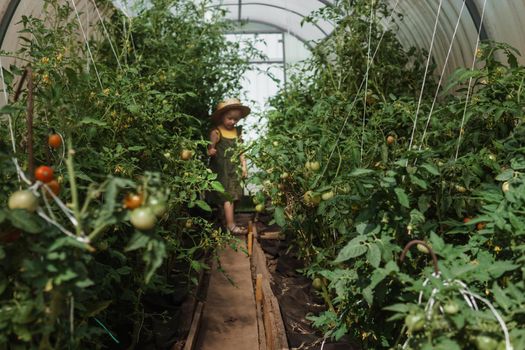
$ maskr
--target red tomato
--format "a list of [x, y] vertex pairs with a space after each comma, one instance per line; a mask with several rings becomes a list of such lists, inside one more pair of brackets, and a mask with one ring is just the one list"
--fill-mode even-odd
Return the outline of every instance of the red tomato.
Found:
[[466, 224], [471, 221], [471, 218], [469, 217], [465, 217], [463, 220], [464, 223]]
[[124, 208], [132, 210], [133, 209], [135, 209], [139, 207], [143, 204], [143, 198], [142, 194], [136, 194], [130, 193], [128, 194], [127, 194], [123, 201], [123, 204]]
[[39, 166], [35, 171], [35, 178], [38, 180], [42, 182], [47, 183], [53, 180], [54, 176], [54, 172], [52, 168], [48, 166]]
[[60, 148], [60, 147], [62, 144], [62, 140], [59, 134], [50, 134], [48, 138], [48, 143], [49, 147], [56, 149]]

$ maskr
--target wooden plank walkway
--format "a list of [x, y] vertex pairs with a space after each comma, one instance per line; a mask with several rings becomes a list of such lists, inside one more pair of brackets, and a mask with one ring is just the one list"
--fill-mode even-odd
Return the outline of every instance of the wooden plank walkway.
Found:
[[[227, 275], [218, 270], [217, 263], [213, 263], [206, 302], [199, 336], [195, 349], [200, 350], [259, 350], [259, 337], [255, 301], [250, 264], [250, 260], [246, 253], [240, 250], [236, 252], [230, 248], [226, 248], [220, 254], [220, 261], [223, 269]], [[232, 280], [233, 284], [228, 280], [228, 276]], [[242, 245], [245, 250], [246, 245]]]

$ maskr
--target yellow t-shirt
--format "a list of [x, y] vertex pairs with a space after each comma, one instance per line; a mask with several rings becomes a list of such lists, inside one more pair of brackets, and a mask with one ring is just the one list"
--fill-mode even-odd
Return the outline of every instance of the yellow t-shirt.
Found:
[[238, 137], [237, 129], [235, 128], [234, 128], [231, 130], [229, 130], [225, 128], [222, 126], [218, 126], [217, 129], [219, 130], [221, 137], [223, 137], [229, 139], [234, 139]]

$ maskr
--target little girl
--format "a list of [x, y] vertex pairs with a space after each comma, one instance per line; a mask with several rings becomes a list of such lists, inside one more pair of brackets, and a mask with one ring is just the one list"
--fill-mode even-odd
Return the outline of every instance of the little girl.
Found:
[[[241, 142], [240, 131], [235, 127], [239, 120], [247, 116], [250, 112], [250, 108], [245, 106], [237, 99], [228, 99], [218, 104], [216, 111], [212, 114], [211, 118], [215, 125], [210, 134], [210, 139], [211, 143], [208, 149], [208, 154], [211, 158], [210, 163], [211, 170], [217, 174], [217, 179], [224, 187], [226, 193], [222, 194], [216, 192], [212, 194], [212, 201], [219, 206], [223, 206], [226, 224], [226, 228], [233, 234], [245, 234], [248, 230], [235, 224], [234, 213], [234, 202], [239, 200], [243, 194], [236, 163], [232, 161], [232, 156], [235, 151], [236, 143]], [[241, 154], [240, 161], [242, 168], [242, 178], [247, 177], [247, 170], [245, 158]]]

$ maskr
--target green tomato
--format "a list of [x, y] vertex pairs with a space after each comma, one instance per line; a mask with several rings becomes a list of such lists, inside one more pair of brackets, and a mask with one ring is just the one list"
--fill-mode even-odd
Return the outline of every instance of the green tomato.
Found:
[[321, 200], [321, 196], [320, 195], [313, 192], [314, 191], [308, 190], [303, 196], [303, 200], [305, 204], [310, 205], [317, 205], [319, 204]]
[[444, 310], [446, 314], [451, 315], [457, 314], [459, 310], [459, 306], [455, 302], [451, 301], [444, 305]]
[[311, 170], [314, 171], [318, 171], [320, 168], [320, 163], [316, 161], [317, 162], [311, 162], [310, 167]]
[[280, 177], [280, 178], [284, 180], [289, 178], [289, 173], [287, 172], [285, 172], [281, 174]]
[[155, 215], [155, 216], [160, 217], [165, 214], [167, 209], [165, 201], [156, 197], [149, 196], [148, 201], [148, 207], [152, 210]]
[[305, 168], [308, 170], [311, 170], [311, 162], [307, 161], [305, 164]]
[[483, 335], [480, 335], [475, 338], [475, 344], [478, 350], [496, 350], [498, 346], [498, 342], [494, 339], [491, 337]]
[[140, 230], [148, 230], [152, 229], [155, 225], [157, 221], [155, 214], [151, 208], [147, 207], [140, 207], [133, 210], [130, 215], [130, 221], [134, 227]]
[[464, 193], [468, 190], [463, 186], [459, 185], [455, 185], [455, 188], [457, 192], [462, 193]]
[[257, 204], [255, 208], [256, 212], [262, 212], [265, 208], [264, 204]]
[[185, 227], [188, 229], [191, 229], [193, 227], [193, 223], [192, 219], [187, 219], [185, 223]]
[[333, 198], [334, 196], [334, 192], [332, 191], [327, 192], [323, 193], [321, 197], [323, 201], [327, 201]]
[[322, 289], [323, 284], [321, 279], [317, 277], [313, 279], [312, 285], [315, 290], [321, 291]]
[[428, 249], [425, 245], [418, 243], [416, 246], [417, 250], [421, 252], [421, 253], [428, 254], [429, 254], [429, 250]]
[[507, 181], [505, 181], [502, 185], [502, 191], [504, 192], [508, 192], [510, 189], [510, 183]]
[[405, 324], [410, 332], [416, 332], [424, 328], [425, 322], [425, 315], [422, 313], [418, 313], [416, 314], [410, 314], [405, 317]]
[[24, 209], [30, 212], [35, 212], [38, 207], [38, 200], [36, 196], [32, 192], [28, 190], [20, 190], [22, 191], [17, 191], [12, 194], [9, 198], [8, 203], [8, 207], [11, 209]]

